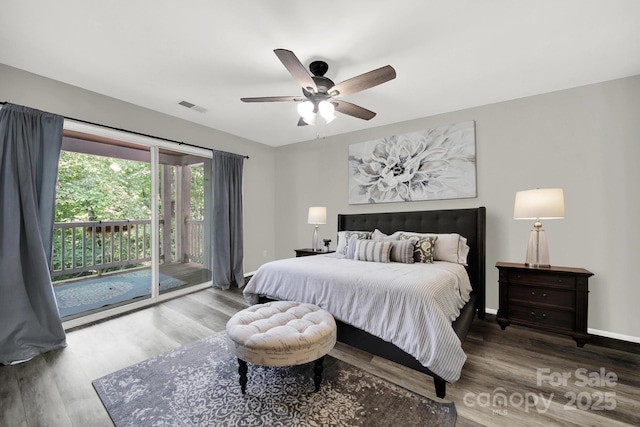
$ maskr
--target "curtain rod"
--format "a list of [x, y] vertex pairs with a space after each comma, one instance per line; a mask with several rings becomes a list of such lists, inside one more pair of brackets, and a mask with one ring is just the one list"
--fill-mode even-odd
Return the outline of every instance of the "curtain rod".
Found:
[[[201, 149], [209, 150], [213, 152], [217, 152], [229, 154], [237, 154], [214, 149], [207, 147], [200, 146], [184, 142], [167, 138], [156, 136], [139, 132], [97, 123], [85, 120], [70, 117], [66, 116], [62, 116], [66, 119], [75, 121], [80, 122], [86, 124], [98, 126], [109, 129], [113, 130], [120, 131], [132, 134], [151, 138], [164, 141]], [[10, 102], [6, 101], [0, 101], [0, 105], [4, 105]], [[240, 155], [246, 159], [249, 159], [250, 157], [246, 155]]]

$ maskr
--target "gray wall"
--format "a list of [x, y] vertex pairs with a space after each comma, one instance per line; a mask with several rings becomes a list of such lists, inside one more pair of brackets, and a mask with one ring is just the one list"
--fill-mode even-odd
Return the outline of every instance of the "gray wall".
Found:
[[[493, 309], [498, 307], [497, 261], [524, 262], [528, 237], [533, 222], [512, 220], [515, 191], [541, 187], [564, 187], [567, 219], [543, 221], [549, 241], [551, 264], [586, 268], [595, 274], [590, 281], [589, 329], [608, 336], [640, 341], [640, 310], [635, 306], [640, 299], [640, 288], [634, 268], [640, 258], [639, 231], [640, 206], [637, 186], [640, 181], [640, 169], [637, 165], [640, 154], [640, 76], [597, 84], [474, 108], [339, 136], [279, 147], [276, 156], [276, 256], [292, 257], [294, 248], [310, 247], [313, 227], [305, 223], [309, 206], [328, 206], [328, 223], [320, 228], [321, 235], [336, 242], [336, 214], [344, 213], [426, 210], [482, 206], [487, 207], [487, 306]], [[349, 205], [347, 197], [347, 157], [349, 144], [475, 119], [476, 137], [478, 198], [470, 199], [365, 205]], [[354, 120], [340, 115], [336, 120]]]
[[[245, 271], [253, 271], [266, 260], [294, 256], [293, 248], [310, 247], [313, 227], [305, 223], [308, 207], [319, 205], [328, 207], [328, 224], [320, 227], [321, 235], [336, 240], [336, 214], [341, 213], [400, 211], [486, 206], [488, 219], [487, 261], [488, 307], [497, 310], [497, 271], [494, 267], [496, 261], [523, 262], [531, 223], [512, 220], [513, 202], [515, 191], [540, 187], [564, 187], [567, 216], [564, 220], [545, 221], [552, 264], [587, 268], [595, 274], [590, 281], [589, 328], [596, 333], [640, 342], [640, 311], [635, 306], [640, 297], [640, 289], [632, 266], [640, 259], [639, 236], [640, 203], [636, 186], [640, 181], [640, 169], [635, 165], [640, 157], [640, 76], [474, 108], [339, 136], [273, 148], [25, 72], [0, 64], [0, 99], [68, 116], [251, 156], [245, 164]], [[347, 153], [349, 144], [469, 120], [476, 120], [478, 198], [470, 199], [367, 205], [349, 205], [347, 198]], [[337, 120], [355, 120], [341, 115]]]
[[273, 148], [190, 122], [169, 116], [131, 104], [0, 64], [0, 100], [22, 105], [70, 117], [198, 145], [250, 156], [249, 160], [245, 161], [244, 174], [245, 250], [244, 271], [253, 271], [266, 260], [273, 259], [275, 250], [274, 241], [275, 190], [274, 183], [275, 152]]

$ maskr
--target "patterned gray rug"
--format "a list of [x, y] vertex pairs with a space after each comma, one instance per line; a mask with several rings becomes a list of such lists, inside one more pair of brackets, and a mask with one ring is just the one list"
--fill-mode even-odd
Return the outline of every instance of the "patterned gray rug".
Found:
[[383, 426], [455, 426], [456, 412], [454, 403], [439, 403], [405, 390], [349, 364], [328, 356], [324, 360], [323, 381], [319, 393], [313, 393], [312, 364], [282, 368], [264, 367], [249, 364], [247, 392], [243, 397], [238, 381], [237, 361], [227, 349], [224, 333], [219, 333], [142, 362], [93, 381], [94, 387], [116, 426]]

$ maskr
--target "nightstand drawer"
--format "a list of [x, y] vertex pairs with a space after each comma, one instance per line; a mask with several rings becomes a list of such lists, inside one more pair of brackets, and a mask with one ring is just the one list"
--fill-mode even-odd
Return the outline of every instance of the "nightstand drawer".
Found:
[[509, 285], [509, 300], [512, 301], [517, 300], [552, 305], [560, 307], [564, 307], [572, 309], [575, 305], [575, 293], [570, 291], [566, 291], [559, 289], [542, 289], [538, 287], [519, 285]]
[[509, 271], [508, 276], [509, 283], [518, 284], [547, 285], [565, 287], [572, 289], [575, 287], [575, 277], [570, 275], [560, 274], [553, 272], [546, 272], [539, 270], [533, 271]]
[[537, 326], [542, 326], [554, 329], [562, 329], [568, 331], [573, 331], [575, 327], [575, 315], [573, 312], [565, 311], [561, 311], [514, 305], [510, 305], [508, 314], [510, 319], [515, 321], [519, 321]]

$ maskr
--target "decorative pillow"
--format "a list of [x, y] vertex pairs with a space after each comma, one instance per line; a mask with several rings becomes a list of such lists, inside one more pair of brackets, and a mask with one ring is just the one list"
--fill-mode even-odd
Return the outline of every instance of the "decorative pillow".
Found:
[[411, 237], [404, 240], [396, 240], [390, 241], [391, 243], [390, 259], [392, 262], [409, 263], [414, 263], [414, 250], [415, 244], [419, 241], [418, 237]]
[[369, 239], [372, 233], [368, 231], [339, 231], [338, 234], [338, 242], [336, 252], [347, 256], [347, 248], [349, 244], [351, 236], [357, 236], [358, 239]]
[[414, 248], [413, 257], [414, 255], [414, 262], [419, 263], [433, 263], [434, 260], [435, 244], [438, 239], [438, 236], [411, 236], [404, 234], [400, 234], [400, 240], [406, 240], [418, 237], [418, 241], [415, 243]]
[[346, 253], [345, 254], [347, 258], [354, 259], [354, 257], [356, 249], [356, 242], [359, 240], [367, 240], [365, 239], [360, 239], [359, 236], [354, 235], [350, 237], [345, 249]]
[[356, 260], [387, 263], [390, 262], [390, 258], [391, 242], [378, 242], [367, 239], [360, 239], [355, 242], [355, 250], [354, 259]]
[[467, 239], [456, 233], [443, 233], [439, 234], [431, 233], [419, 233], [402, 231], [393, 234], [400, 234], [400, 236], [437, 237], [437, 241], [435, 243], [434, 260], [456, 263], [467, 266], [467, 258], [470, 247], [466, 244]]
[[375, 229], [370, 238], [373, 240], [378, 241], [393, 241], [398, 240], [398, 236], [394, 234], [395, 235], [388, 235], [382, 232], [378, 229]]

